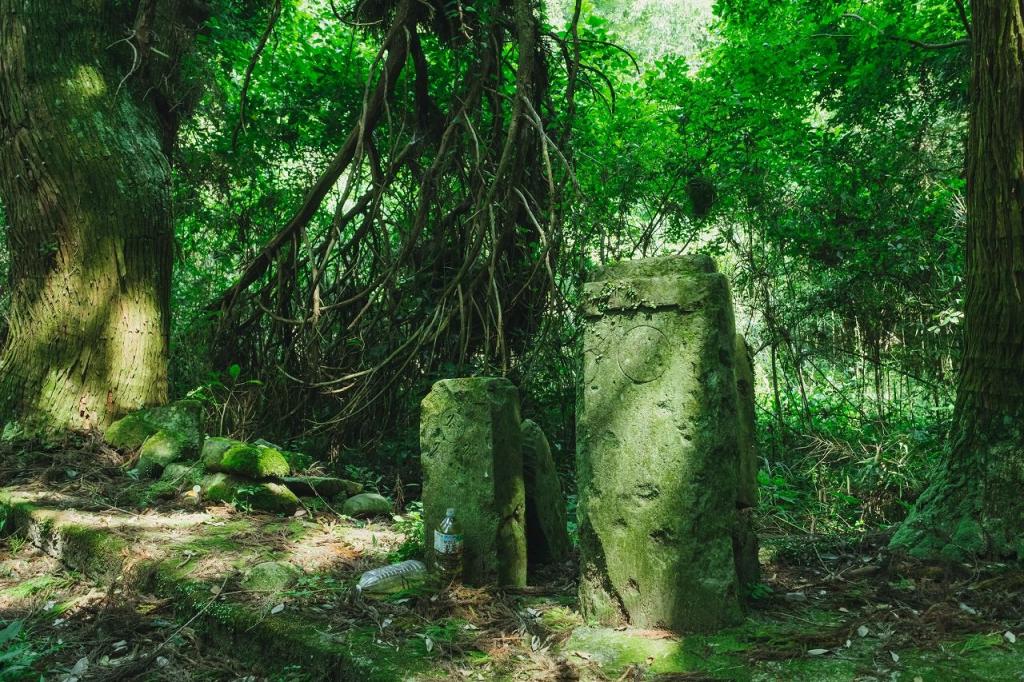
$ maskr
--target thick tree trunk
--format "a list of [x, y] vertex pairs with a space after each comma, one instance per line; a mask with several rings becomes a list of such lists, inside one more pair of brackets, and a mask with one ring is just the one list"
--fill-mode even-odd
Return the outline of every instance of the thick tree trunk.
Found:
[[1024, 344], [1024, 0], [975, 0], [972, 4], [974, 26], [971, 125], [967, 152], [968, 190], [967, 294], [965, 312], [965, 341], [951, 447], [941, 476], [928, 490], [892, 542], [918, 555], [957, 558], [972, 556], [1024, 556]]
[[[12, 287], [9, 338], [0, 358], [0, 423], [17, 423], [23, 435], [42, 435], [68, 430], [102, 429], [122, 412], [167, 400], [168, 315], [173, 242], [168, 142], [173, 139], [173, 121], [160, 90], [144, 83], [154, 75], [147, 58], [156, 33], [155, 21], [171, 16], [156, 2], [0, 0], [0, 200], [7, 215]], [[157, 48], [171, 62], [177, 58], [171, 47], [181, 45], [179, 32]]]

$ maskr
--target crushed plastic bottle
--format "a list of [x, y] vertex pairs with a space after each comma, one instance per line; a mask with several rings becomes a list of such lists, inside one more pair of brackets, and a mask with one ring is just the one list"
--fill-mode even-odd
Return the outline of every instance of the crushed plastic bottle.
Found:
[[426, 566], [418, 560], [409, 560], [368, 571], [361, 576], [356, 588], [357, 593], [390, 593], [410, 588], [423, 581], [427, 576]]

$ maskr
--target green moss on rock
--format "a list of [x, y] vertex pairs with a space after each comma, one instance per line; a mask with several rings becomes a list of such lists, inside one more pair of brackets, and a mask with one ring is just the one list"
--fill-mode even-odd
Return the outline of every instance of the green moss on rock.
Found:
[[281, 482], [299, 496], [306, 496], [328, 498], [339, 496], [349, 497], [361, 493], [364, 485], [351, 481], [334, 477], [310, 476], [290, 476], [282, 478]]
[[[474, 377], [439, 381], [422, 401], [420, 433], [424, 516], [427, 548], [433, 548], [433, 534], [448, 508], [455, 508], [464, 533], [464, 580], [471, 585], [495, 583], [523, 587], [526, 583], [525, 493], [520, 428], [521, 424], [518, 389], [504, 378]], [[428, 564], [433, 563], [434, 553], [428, 549], [426, 556]]]
[[104, 435], [105, 440], [114, 447], [123, 450], [135, 450], [141, 447], [147, 438], [157, 431], [157, 427], [148, 422], [137, 413], [128, 415], [116, 421], [108, 427]]
[[219, 464], [225, 452], [232, 447], [238, 445], [243, 445], [242, 442], [227, 438], [219, 437], [207, 437], [204, 441], [200, 458], [207, 469], [211, 470]]
[[389, 515], [392, 510], [391, 502], [379, 494], [373, 493], [362, 493], [346, 500], [343, 506], [342, 513], [348, 516], [355, 517], [363, 517]]
[[292, 513], [300, 507], [300, 500], [284, 485], [271, 482], [258, 482], [236, 477], [222, 472], [205, 475], [200, 484], [205, 498], [212, 501], [220, 501], [246, 505], [253, 509], [275, 513]]
[[607, 624], [686, 631], [711, 630], [742, 621], [733, 545], [739, 462], [734, 320], [728, 283], [707, 256], [661, 258], [620, 264], [605, 269], [584, 288], [584, 358], [577, 410], [577, 465], [581, 571], [580, 602], [585, 615]]
[[177, 436], [170, 432], [161, 430], [154, 433], [145, 440], [139, 452], [139, 459], [134, 471], [141, 477], [150, 477], [159, 473], [168, 465], [184, 457], [187, 447]]
[[218, 461], [204, 459], [207, 469], [211, 471], [234, 474], [256, 479], [274, 478], [287, 476], [290, 468], [287, 461], [280, 452], [272, 448], [253, 446], [239, 443], [232, 445], [225, 450]]
[[274, 593], [282, 592], [296, 583], [303, 573], [299, 568], [289, 562], [279, 561], [268, 561], [258, 564], [248, 571], [242, 581], [242, 585], [245, 589], [253, 592]]
[[181, 444], [181, 457], [193, 457], [197, 455], [202, 441], [201, 416], [201, 406], [197, 401], [183, 400], [169, 405], [143, 409], [130, 414], [115, 422], [105, 431], [104, 437], [109, 444], [124, 450], [134, 450], [140, 448], [149, 437], [159, 431], [164, 432]]

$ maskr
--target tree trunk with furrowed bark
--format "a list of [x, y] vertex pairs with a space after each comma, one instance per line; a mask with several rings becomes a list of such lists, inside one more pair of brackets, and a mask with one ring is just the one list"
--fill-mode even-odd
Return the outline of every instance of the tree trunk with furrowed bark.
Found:
[[951, 445], [940, 474], [892, 541], [893, 545], [920, 556], [938, 556], [953, 560], [980, 556], [1024, 558], [1024, 318], [1024, 0], [976, 0], [972, 4], [973, 21], [972, 104], [967, 156], [968, 189], [967, 280], [964, 347]]
[[173, 240], [169, 154], [184, 101], [178, 89], [179, 59], [187, 50], [202, 10], [197, 4], [172, 0], [39, 2], [34, 0], [0, 0], [0, 201], [7, 215], [12, 291], [8, 340], [0, 355], [0, 422], [18, 427], [7, 435], [40, 436], [102, 428], [124, 412], [167, 400], [168, 322]]

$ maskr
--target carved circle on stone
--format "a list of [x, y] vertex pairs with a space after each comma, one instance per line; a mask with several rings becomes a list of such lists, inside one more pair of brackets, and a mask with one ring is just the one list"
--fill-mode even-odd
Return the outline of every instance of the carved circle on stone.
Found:
[[620, 369], [625, 376], [634, 382], [642, 384], [656, 380], [664, 374], [667, 368], [668, 340], [664, 333], [654, 327], [647, 325], [638, 325], [629, 330], [622, 339], [617, 352], [617, 358]]

